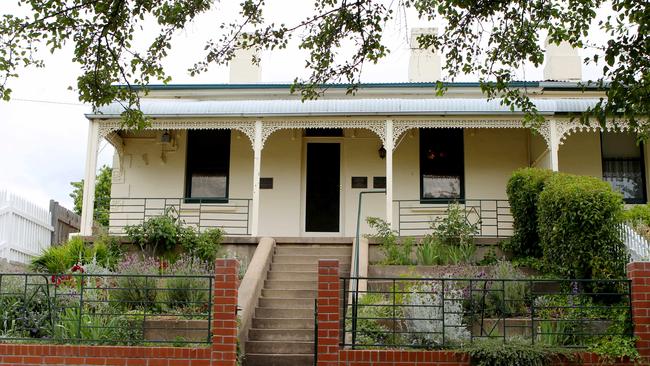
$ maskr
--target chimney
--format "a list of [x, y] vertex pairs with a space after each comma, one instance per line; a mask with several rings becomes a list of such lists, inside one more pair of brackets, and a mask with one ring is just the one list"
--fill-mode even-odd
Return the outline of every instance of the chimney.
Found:
[[568, 42], [563, 42], [558, 45], [556, 44], [549, 44], [547, 39], [546, 44], [546, 61], [543, 72], [544, 80], [571, 81], [578, 81], [582, 80], [582, 62], [577, 49], [572, 47]]
[[235, 51], [234, 57], [229, 61], [229, 72], [230, 70], [229, 81], [232, 84], [248, 84], [259, 83], [261, 80], [261, 67], [252, 63], [253, 56], [259, 57], [257, 50], [251, 49], [239, 49]]
[[411, 31], [410, 42], [411, 54], [409, 64], [409, 82], [435, 82], [441, 79], [441, 59], [440, 55], [434, 52], [431, 48], [425, 49], [420, 48], [417, 38], [419, 35], [426, 34], [437, 34], [437, 28], [413, 28]]

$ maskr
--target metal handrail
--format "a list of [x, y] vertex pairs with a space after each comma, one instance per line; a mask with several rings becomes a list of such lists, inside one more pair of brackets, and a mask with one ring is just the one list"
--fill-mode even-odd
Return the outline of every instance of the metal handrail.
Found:
[[[359, 194], [358, 203], [357, 222], [356, 224], [355, 249], [353, 261], [354, 265], [351, 275], [354, 277], [358, 277], [359, 273], [359, 257], [360, 235], [361, 213], [363, 194], [373, 194], [386, 193], [386, 190], [369, 190], [367, 191], [361, 191]], [[354, 289], [352, 301], [353, 311], [354, 315], [352, 320], [353, 324], [353, 328], [356, 328], [357, 311], [358, 297], [358, 292], [359, 279], [351, 283]], [[356, 337], [356, 332], [352, 332], [352, 338]], [[343, 335], [345, 337], [344, 332]]]
[[[430, 229], [431, 221], [431, 213], [416, 211], [422, 211], [448, 208], [452, 204], [457, 204], [464, 206], [466, 218], [469, 223], [470, 217], [474, 216], [478, 229], [477, 235], [485, 237], [494, 237], [499, 238], [512, 236], [514, 220], [510, 211], [510, 206], [507, 199], [478, 199], [466, 198], [450, 199], [437, 198], [433, 199], [402, 199], [392, 201], [397, 204], [398, 211], [397, 230], [399, 235], [423, 235]], [[438, 217], [444, 216], [446, 212], [437, 212], [432, 215]], [[508, 210], [507, 214], [503, 210]]]
[[125, 227], [132, 224], [141, 223], [152, 217], [160, 215], [171, 208], [181, 221], [188, 226], [196, 226], [199, 230], [207, 228], [221, 228], [229, 235], [250, 235], [250, 219], [252, 199], [246, 198], [191, 197], [111, 197], [109, 209], [109, 232], [113, 234], [122, 234]]

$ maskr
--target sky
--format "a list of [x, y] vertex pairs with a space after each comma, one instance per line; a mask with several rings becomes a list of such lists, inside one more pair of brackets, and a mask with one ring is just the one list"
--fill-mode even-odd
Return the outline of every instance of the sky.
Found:
[[[90, 107], [79, 102], [76, 92], [67, 88], [75, 85], [80, 68], [71, 61], [72, 55], [70, 46], [52, 55], [48, 53], [44, 57], [46, 66], [40, 69], [34, 68], [19, 71], [20, 78], [11, 80], [9, 86], [13, 89], [12, 100], [8, 102], [0, 101], [0, 129], [2, 136], [0, 143], [0, 191], [4, 189], [20, 195], [41, 206], [47, 207], [50, 199], [58, 201], [64, 206], [72, 209], [72, 199], [68, 196], [72, 190], [70, 182], [82, 179], [84, 175], [88, 122], [84, 114], [92, 111]], [[186, 70], [198, 60], [205, 41], [218, 32], [216, 19], [222, 20], [235, 15], [237, 2], [225, 3], [229, 5], [218, 4], [211, 12], [202, 15], [187, 28], [177, 35], [173, 43], [174, 47], [165, 64], [173, 83], [228, 83], [228, 68], [224, 66], [213, 66], [207, 73], [191, 78]], [[408, 81], [408, 62], [410, 52], [407, 39], [410, 27], [434, 27], [437, 23], [418, 20], [413, 14], [402, 14], [386, 27], [384, 39], [391, 52], [388, 57], [376, 65], [363, 66], [362, 82], [397, 82]], [[294, 43], [286, 50], [262, 53], [262, 82], [290, 82], [296, 77], [307, 75], [304, 69], [304, 52], [298, 50]], [[308, 14], [312, 5], [312, 1], [271, 0], [267, 17], [274, 20], [280, 19], [290, 24]], [[102, 141], [97, 167], [112, 164], [113, 149], [107, 142]], [[0, 4], [0, 14], [17, 14], [25, 9], [16, 7], [15, 0], [2, 0]], [[529, 66], [526, 70], [526, 80], [538, 80], [542, 78], [542, 69]], [[590, 79], [597, 76], [597, 65], [583, 68], [583, 76]], [[140, 41], [143, 45], [148, 35], [144, 34]]]

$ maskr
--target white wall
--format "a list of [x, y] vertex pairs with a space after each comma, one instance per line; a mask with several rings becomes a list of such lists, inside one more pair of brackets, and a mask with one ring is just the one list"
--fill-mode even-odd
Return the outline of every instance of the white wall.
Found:
[[560, 147], [558, 151], [559, 171], [562, 172], [580, 175], [587, 175], [602, 178], [602, 162], [600, 142], [600, 134], [597, 132], [577, 132], [568, 136]]
[[[268, 139], [262, 152], [261, 169], [261, 177], [273, 178], [273, 189], [266, 189], [260, 190], [260, 222], [259, 231], [260, 235], [275, 236], [299, 236], [300, 230], [300, 197], [302, 146], [301, 130], [282, 130], [274, 133]], [[252, 174], [252, 167], [249, 174]]]
[[[274, 188], [260, 191], [260, 235], [300, 237], [304, 226], [304, 194], [305, 148], [308, 141], [320, 141], [318, 138], [305, 138], [302, 130], [280, 130], [269, 136], [262, 153], [261, 176], [273, 178]], [[526, 166], [546, 148], [540, 136], [530, 136], [527, 129], [468, 129], [464, 131], [465, 177], [466, 198], [506, 199], [505, 186], [513, 170]], [[160, 159], [161, 147], [155, 135], [148, 138], [125, 138], [125, 161], [123, 169], [123, 183], [114, 182], [113, 197], [182, 197], [184, 192], [186, 133], [178, 132], [178, 150], [167, 154], [166, 164]], [[361, 129], [346, 129], [343, 138], [321, 138], [321, 141], [340, 142], [342, 158], [341, 171], [341, 216], [343, 221], [341, 236], [355, 236], [359, 189], [351, 189], [351, 176], [364, 176], [368, 178], [368, 189], [372, 189], [373, 176], [385, 176], [385, 161], [378, 157], [381, 140], [372, 131]], [[419, 200], [419, 131], [415, 129], [405, 133], [394, 153], [394, 198]], [[593, 133], [571, 135], [560, 149], [560, 170], [580, 174], [601, 174], [598, 135]], [[230, 198], [252, 198], [252, 147], [246, 135], [233, 130], [231, 142]], [[385, 194], [365, 196], [362, 211], [362, 221], [368, 216], [385, 217]], [[361, 232], [369, 231], [364, 221]], [[393, 213], [397, 218], [397, 208], [395, 204]]]

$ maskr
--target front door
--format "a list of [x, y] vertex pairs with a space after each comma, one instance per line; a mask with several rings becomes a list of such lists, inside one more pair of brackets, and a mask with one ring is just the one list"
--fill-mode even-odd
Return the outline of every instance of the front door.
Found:
[[306, 215], [305, 232], [339, 232], [340, 210], [340, 143], [307, 143], [306, 183], [306, 204], [305, 211]]

